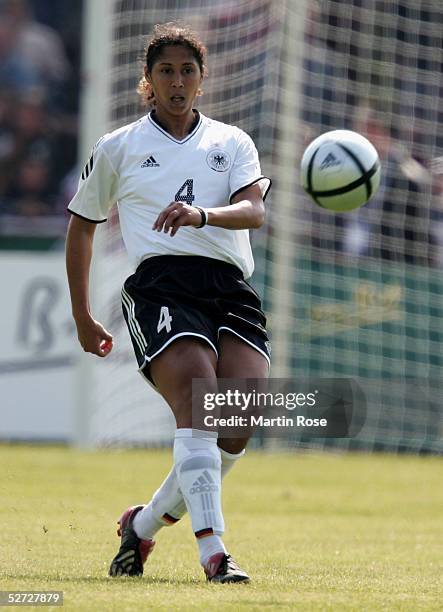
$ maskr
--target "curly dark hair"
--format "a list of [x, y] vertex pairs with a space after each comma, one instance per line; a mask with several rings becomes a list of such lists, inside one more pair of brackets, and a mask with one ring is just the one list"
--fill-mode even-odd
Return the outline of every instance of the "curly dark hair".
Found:
[[[187, 26], [178, 22], [167, 22], [169, 23], [155, 25], [152, 37], [148, 39], [145, 49], [145, 63], [148, 73], [150, 73], [155, 63], [161, 55], [163, 50], [167, 46], [172, 46], [181, 45], [187, 47], [193, 54], [198, 64], [203, 77], [207, 76], [206, 58], [207, 52], [206, 48], [196, 33]], [[138, 84], [137, 91], [140, 95], [144, 104], [150, 106], [155, 105], [154, 95], [151, 86], [146, 79], [144, 73]]]

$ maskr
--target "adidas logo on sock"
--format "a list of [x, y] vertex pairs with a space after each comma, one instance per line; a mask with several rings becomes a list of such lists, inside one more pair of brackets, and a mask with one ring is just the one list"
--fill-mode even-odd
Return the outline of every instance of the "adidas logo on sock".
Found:
[[190, 494], [201, 493], [206, 492], [217, 491], [218, 487], [211, 476], [206, 469], [201, 476], [194, 482], [192, 487], [190, 490]]
[[328, 154], [321, 164], [320, 166], [320, 170], [323, 170], [330, 167], [339, 165], [341, 164], [341, 160], [340, 160], [332, 153], [328, 153]]
[[141, 168], [154, 167], [159, 167], [160, 165], [155, 159], [152, 155], [149, 157], [142, 163]]

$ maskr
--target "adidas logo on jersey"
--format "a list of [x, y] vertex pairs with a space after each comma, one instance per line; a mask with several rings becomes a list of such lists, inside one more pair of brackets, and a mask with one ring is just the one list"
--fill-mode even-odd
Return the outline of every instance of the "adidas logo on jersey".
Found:
[[149, 157], [142, 163], [141, 168], [154, 167], [159, 167], [160, 165], [155, 159], [152, 155]]
[[341, 165], [341, 160], [337, 158], [334, 154], [330, 152], [325, 158], [322, 162], [320, 166], [320, 170], [323, 170], [330, 167], [335, 166]]
[[192, 487], [190, 490], [190, 494], [209, 492], [218, 490], [218, 487], [206, 469], [202, 475], [194, 482]]

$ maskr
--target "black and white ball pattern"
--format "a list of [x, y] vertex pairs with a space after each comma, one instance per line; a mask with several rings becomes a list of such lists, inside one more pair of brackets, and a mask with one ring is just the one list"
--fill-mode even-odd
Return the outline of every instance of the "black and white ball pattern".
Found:
[[304, 153], [301, 164], [301, 178], [304, 189], [319, 206], [337, 212], [343, 212], [355, 209], [366, 203], [378, 189], [380, 182], [380, 176], [381, 170], [379, 156], [374, 146], [363, 136], [355, 132], [347, 130], [335, 130], [323, 134], [310, 143]]

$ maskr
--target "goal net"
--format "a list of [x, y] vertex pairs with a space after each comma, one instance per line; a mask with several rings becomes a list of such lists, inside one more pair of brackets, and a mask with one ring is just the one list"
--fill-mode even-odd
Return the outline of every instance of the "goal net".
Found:
[[[141, 74], [145, 40], [155, 24], [180, 19], [198, 31], [207, 45], [209, 74], [198, 106], [205, 114], [247, 130], [257, 144], [264, 173], [273, 178], [266, 225], [251, 235], [257, 269], [251, 281], [263, 298], [272, 338], [273, 377], [351, 377], [358, 380], [367, 397], [363, 428], [354, 438], [311, 439], [298, 434], [282, 445], [437, 452], [442, 450], [440, 391], [443, 369], [443, 283], [439, 269], [443, 261], [442, 42], [442, 13], [439, 0], [371, 2], [243, 0], [220, 2], [209, 0], [116, 0], [105, 2], [106, 20], [97, 11], [91, 37], [109, 24], [108, 44], [101, 51], [111, 62], [106, 74], [107, 96], [90, 103], [105, 132], [143, 115], [135, 89]], [[136, 364], [121, 314], [120, 285], [129, 273], [115, 214], [99, 231], [94, 284], [96, 314], [116, 337], [114, 352], [88, 372], [92, 391], [88, 439], [96, 444], [165, 444], [171, 439], [174, 423], [164, 402], [136, 373]], [[352, 129], [366, 135], [378, 149], [382, 164], [382, 185], [368, 205], [353, 213], [337, 214], [323, 210], [309, 200], [299, 185], [299, 161], [307, 143], [325, 130]]]

